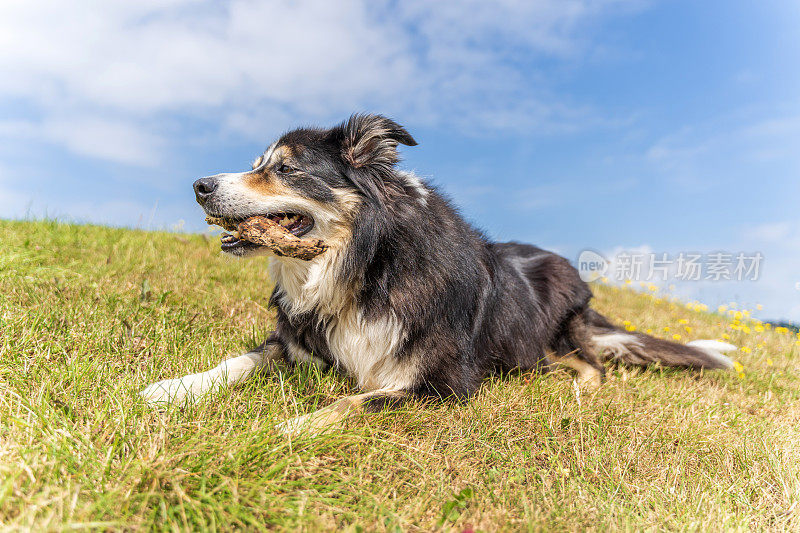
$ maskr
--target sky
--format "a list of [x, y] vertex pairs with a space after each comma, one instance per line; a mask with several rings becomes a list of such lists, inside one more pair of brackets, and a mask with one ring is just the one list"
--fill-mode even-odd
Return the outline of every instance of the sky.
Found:
[[224, 171], [241, 171], [282, 132], [299, 125], [334, 125], [357, 111], [382, 112], [406, 126], [420, 145], [403, 149], [404, 166], [431, 181], [460, 206], [464, 215], [494, 239], [532, 242], [576, 261], [582, 250], [591, 249], [613, 262], [620, 254], [741, 253], [762, 253], [758, 280], [662, 280], [679, 296], [716, 306], [730, 301], [749, 308], [762, 303], [761, 318], [800, 320], [800, 23], [800, 3], [793, 0], [675, 0], [383, 1], [355, 0], [264, 1], [140, 0], [135, 2], [3, 0], [0, 13], [0, 218], [48, 217], [142, 228], [205, 231], [205, 224], [190, 187], [195, 178]]

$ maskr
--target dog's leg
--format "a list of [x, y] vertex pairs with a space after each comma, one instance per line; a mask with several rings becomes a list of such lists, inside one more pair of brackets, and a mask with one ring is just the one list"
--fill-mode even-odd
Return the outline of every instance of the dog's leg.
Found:
[[550, 356], [550, 359], [554, 362], [572, 369], [577, 372], [577, 382], [580, 387], [587, 390], [594, 390], [600, 387], [603, 376], [602, 372], [590, 364], [580, 358], [575, 354], [571, 354], [564, 357], [556, 357]]
[[381, 389], [374, 391], [343, 398], [326, 407], [305, 415], [284, 422], [275, 427], [283, 434], [292, 435], [306, 434], [313, 435], [319, 434], [334, 428], [349, 417], [359, 413], [379, 411], [389, 404], [395, 406], [410, 398], [410, 393], [403, 391]]
[[590, 342], [590, 338], [584, 315], [575, 315], [566, 324], [565, 333], [558, 343], [557, 353], [548, 357], [552, 362], [574, 369], [577, 373], [577, 384], [582, 388], [589, 390], [594, 390], [600, 387], [605, 374], [605, 370]]
[[256, 372], [269, 366], [273, 363], [284, 358], [285, 354], [282, 345], [271, 339], [248, 353], [225, 360], [216, 367], [205, 372], [188, 375], [181, 378], [164, 380], [150, 385], [139, 393], [148, 403], [163, 403], [189, 401], [194, 402], [207, 393], [218, 390], [223, 387], [230, 386], [245, 380]]

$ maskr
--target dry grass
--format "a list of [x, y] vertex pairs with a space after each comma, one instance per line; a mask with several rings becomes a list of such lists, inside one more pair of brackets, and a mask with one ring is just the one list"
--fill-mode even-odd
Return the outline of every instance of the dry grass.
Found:
[[155, 412], [140, 401], [135, 393], [153, 380], [201, 370], [256, 343], [269, 328], [274, 316], [265, 309], [269, 288], [263, 261], [238, 262], [220, 257], [216, 244], [200, 237], [61, 224], [0, 221], [0, 524], [7, 529], [221, 529], [464, 530], [571, 530], [644, 529], [661, 530], [800, 529], [800, 468], [796, 455], [800, 441], [800, 403], [797, 338], [790, 333], [736, 329], [727, 317], [700, 312], [628, 290], [597, 286], [597, 307], [612, 318], [668, 336], [680, 328], [685, 339], [731, 336], [731, 341], [752, 350], [737, 355], [744, 372], [698, 374], [665, 370], [610, 370], [607, 383], [594, 395], [576, 395], [568, 375], [513, 375], [488, 381], [475, 400], [463, 405], [418, 405], [357, 419], [339, 434], [290, 441], [276, 434], [273, 424], [347, 394], [353, 387], [344, 378], [307, 368], [264, 377], [193, 407]]

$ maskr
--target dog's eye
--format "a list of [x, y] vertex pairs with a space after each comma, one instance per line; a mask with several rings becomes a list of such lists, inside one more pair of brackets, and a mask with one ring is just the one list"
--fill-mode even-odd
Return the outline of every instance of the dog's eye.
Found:
[[279, 168], [278, 167], [278, 172], [283, 173], [290, 173], [294, 172], [295, 169], [285, 164], [281, 164]]

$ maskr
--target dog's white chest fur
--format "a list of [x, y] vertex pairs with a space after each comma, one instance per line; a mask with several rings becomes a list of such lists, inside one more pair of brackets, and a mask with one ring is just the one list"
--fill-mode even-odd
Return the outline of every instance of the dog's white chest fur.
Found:
[[[332, 273], [338, 266], [335, 253], [328, 252], [320, 256], [320, 261], [303, 262], [295, 260], [274, 260], [271, 265], [272, 278], [280, 285], [284, 293], [281, 298], [285, 311], [290, 315], [314, 310], [323, 314], [327, 327], [325, 332], [329, 349], [337, 367], [356, 379], [360, 388], [364, 390], [387, 389], [397, 390], [409, 388], [415, 384], [419, 371], [411, 357], [399, 361], [395, 356], [406, 336], [401, 321], [392, 315], [372, 319], [365, 319], [355, 305], [353, 296], [335, 283]], [[311, 353], [294, 359], [308, 359]]]
[[360, 387], [365, 390], [384, 389], [396, 390], [410, 388], [414, 383], [417, 376], [417, 369], [411, 357], [399, 362], [395, 355], [405, 337], [402, 325], [394, 316], [384, 317], [367, 321], [353, 306], [332, 318], [327, 329], [328, 345], [337, 365], [356, 378]]

